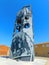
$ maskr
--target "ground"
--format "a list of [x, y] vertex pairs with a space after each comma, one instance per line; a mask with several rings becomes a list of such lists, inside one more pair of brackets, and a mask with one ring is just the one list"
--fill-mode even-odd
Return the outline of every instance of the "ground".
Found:
[[34, 57], [37, 59], [42, 59], [47, 60], [45, 65], [49, 65], [49, 57]]
[[0, 65], [4, 65], [2, 64], [7, 65], [49, 65], [49, 58], [47, 57], [35, 57], [34, 61], [32, 62], [26, 62], [22, 61], [24, 62], [20, 61], [19, 62], [17, 61], [12, 59], [6, 58], [4, 58], [0, 57]]

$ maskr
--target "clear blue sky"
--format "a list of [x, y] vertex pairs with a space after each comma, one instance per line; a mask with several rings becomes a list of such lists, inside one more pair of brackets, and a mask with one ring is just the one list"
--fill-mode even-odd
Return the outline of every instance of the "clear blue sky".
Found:
[[36, 43], [45, 42], [49, 42], [49, 0], [0, 0], [0, 44], [2, 44], [10, 46], [12, 41], [12, 36], [14, 25], [14, 24], [16, 17], [17, 12], [25, 5], [27, 5], [31, 4], [32, 5], [32, 9], [33, 15], [32, 13], [33, 18], [34, 32], [34, 42]]

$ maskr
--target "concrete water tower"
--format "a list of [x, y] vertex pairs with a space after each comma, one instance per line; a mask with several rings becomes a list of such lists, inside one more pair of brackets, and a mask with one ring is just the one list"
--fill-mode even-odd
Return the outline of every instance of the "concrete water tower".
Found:
[[34, 37], [33, 32], [33, 27], [32, 22], [33, 24], [32, 19], [32, 15], [31, 6], [24, 6], [18, 13], [16, 17], [16, 21], [15, 22], [13, 35], [11, 47], [12, 57], [16, 59], [16, 60], [29, 61], [33, 61], [34, 59], [34, 40], [33, 35]]

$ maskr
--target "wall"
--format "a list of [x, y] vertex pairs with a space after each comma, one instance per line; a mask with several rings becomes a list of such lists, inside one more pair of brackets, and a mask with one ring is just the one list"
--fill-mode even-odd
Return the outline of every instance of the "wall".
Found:
[[9, 47], [4, 45], [0, 45], [0, 56], [9, 56]]
[[45, 56], [49, 57], [49, 42], [45, 43], [43, 43], [35, 44], [34, 47], [35, 55], [38, 56]]

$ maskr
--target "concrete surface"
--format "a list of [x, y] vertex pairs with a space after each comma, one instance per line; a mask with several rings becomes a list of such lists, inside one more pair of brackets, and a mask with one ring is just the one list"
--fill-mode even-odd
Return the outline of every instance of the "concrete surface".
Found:
[[49, 64], [48, 60], [49, 58], [47, 59], [47, 58], [35, 57], [35, 58], [34, 62], [30, 62], [26, 61], [28, 62], [22, 61], [24, 62], [20, 61], [18, 63], [18, 61], [7, 58], [1, 58], [0, 56], [0, 65], [49, 65]]
[[35, 57], [36, 59], [40, 59], [47, 60], [45, 64], [45, 65], [49, 65], [49, 57]]

